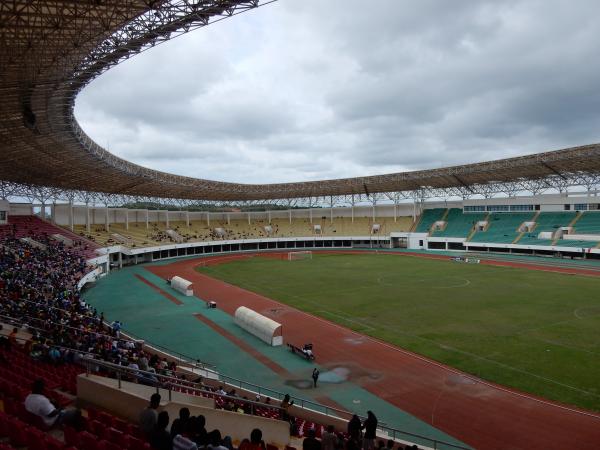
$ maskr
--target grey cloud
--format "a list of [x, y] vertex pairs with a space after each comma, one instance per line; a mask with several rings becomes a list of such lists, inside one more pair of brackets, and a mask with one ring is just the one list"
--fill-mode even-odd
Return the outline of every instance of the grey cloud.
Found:
[[101, 145], [109, 145], [112, 152], [147, 166], [191, 176], [253, 183], [310, 180], [412, 170], [493, 159], [599, 141], [600, 133], [600, 51], [597, 47], [600, 31], [594, 20], [600, 12], [600, 3], [584, 0], [577, 3], [556, 0], [457, 2], [435, 0], [408, 2], [341, 0], [284, 0], [198, 31], [138, 56], [100, 77], [78, 98], [77, 115], [83, 126]]

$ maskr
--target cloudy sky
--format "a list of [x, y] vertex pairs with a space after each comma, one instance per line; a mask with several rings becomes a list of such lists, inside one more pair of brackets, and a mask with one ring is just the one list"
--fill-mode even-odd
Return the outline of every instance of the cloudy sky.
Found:
[[101, 145], [120, 156], [147, 167], [201, 178], [252, 183], [312, 180], [394, 172], [481, 161], [600, 141], [600, 1], [420, 0], [280, 0], [275, 3], [182, 36], [125, 62], [95, 80], [77, 98], [76, 116], [86, 131]]

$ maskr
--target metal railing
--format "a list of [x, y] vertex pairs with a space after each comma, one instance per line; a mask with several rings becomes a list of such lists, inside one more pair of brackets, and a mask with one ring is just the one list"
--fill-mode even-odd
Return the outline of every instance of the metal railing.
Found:
[[[161, 389], [167, 391], [169, 400], [172, 400], [172, 392], [181, 389], [188, 393], [193, 392], [206, 397], [219, 397], [230, 402], [246, 404], [250, 407], [251, 414], [255, 416], [256, 408], [271, 409], [281, 413], [284, 409], [275, 404], [268, 404], [248, 399], [215, 392], [198, 382], [183, 381], [179, 378], [122, 366], [88, 357], [81, 357], [80, 362], [86, 366], [86, 374], [88, 375], [100, 368], [104, 368], [109, 372], [113, 372], [114, 377], [118, 380], [118, 388], [121, 389], [124, 373], [128, 379], [135, 379], [156, 388], [158, 394]], [[402, 430], [390, 427], [382, 423], [378, 423], [378, 437], [386, 437], [393, 440], [402, 440], [436, 449], [461, 450], [472, 450], [470, 448]], [[304, 399], [298, 399], [300, 404], [294, 402], [294, 406], [313, 412], [320, 412], [319, 407], [328, 412], [324, 415], [340, 419], [351, 418], [353, 413], [339, 409], [330, 407]], [[261, 392], [256, 391], [260, 396], [265, 396], [265, 389]], [[240, 384], [240, 389], [249, 390]], [[230, 387], [239, 385], [227, 383]], [[248, 383], [248, 385], [259, 387], [259, 386]], [[270, 390], [266, 390], [270, 392], [277, 392]]]
[[130, 381], [134, 380], [140, 383], [156, 388], [156, 393], [160, 393], [161, 389], [167, 391], [169, 401], [172, 401], [172, 393], [182, 391], [183, 395], [191, 392], [195, 395], [211, 398], [218, 398], [235, 403], [247, 405], [250, 407], [250, 414], [255, 415], [257, 408], [274, 410], [280, 413], [284, 410], [279, 405], [266, 403], [227, 394], [221, 394], [210, 389], [199, 382], [188, 381], [172, 376], [119, 365], [94, 358], [86, 356], [82, 356], [78, 362], [86, 367], [86, 376], [103, 369], [117, 379], [118, 388], [122, 390], [122, 381]]

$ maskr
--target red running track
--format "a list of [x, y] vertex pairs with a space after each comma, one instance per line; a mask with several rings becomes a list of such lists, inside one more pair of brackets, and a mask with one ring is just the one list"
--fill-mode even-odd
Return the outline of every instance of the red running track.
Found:
[[[194, 282], [195, 294], [204, 299], [216, 301], [221, 309], [232, 315], [238, 306], [246, 305], [282, 323], [286, 332], [286, 340], [293, 342], [318, 342], [319, 364], [326, 366], [342, 365], [361, 368], [368, 373], [379, 375], [375, 380], [368, 377], [352, 380], [365, 389], [425, 422], [480, 450], [546, 450], [555, 449], [600, 450], [600, 415], [555, 403], [488, 382], [378, 340], [357, 333], [333, 323], [300, 311], [265, 297], [204, 275], [194, 270], [200, 264], [215, 264], [254, 256], [245, 254], [186, 260], [163, 266], [148, 266], [148, 270], [163, 278], [177, 275]], [[512, 264], [497, 260], [497, 264], [531, 267], [526, 264]], [[264, 256], [278, 257], [275, 253]]]

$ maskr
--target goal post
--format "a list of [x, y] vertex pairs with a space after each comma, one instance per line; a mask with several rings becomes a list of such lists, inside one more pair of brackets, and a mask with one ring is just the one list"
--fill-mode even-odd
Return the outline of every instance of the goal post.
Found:
[[305, 259], [312, 259], [312, 251], [294, 251], [292, 252], [288, 252], [288, 261], [298, 260]]

